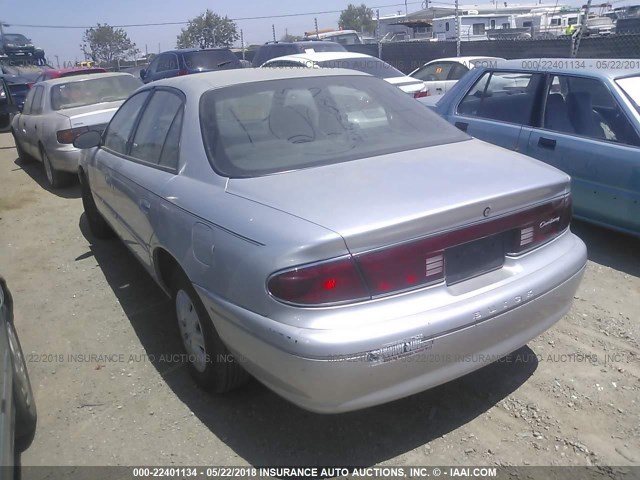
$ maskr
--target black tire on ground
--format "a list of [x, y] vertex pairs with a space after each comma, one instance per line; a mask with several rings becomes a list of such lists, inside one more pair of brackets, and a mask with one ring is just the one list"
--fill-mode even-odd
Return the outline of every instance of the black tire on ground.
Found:
[[115, 235], [111, 227], [98, 210], [91, 192], [89, 183], [81, 169], [79, 172], [79, 177], [81, 188], [82, 201], [89, 228], [94, 237], [101, 239], [106, 239], [113, 238]]
[[34, 158], [26, 153], [24, 150], [16, 137], [15, 133], [12, 132], [13, 137], [17, 152], [18, 157], [21, 161], [23, 163], [30, 163], [34, 161]]
[[[181, 270], [176, 269], [171, 279], [171, 287], [173, 303], [184, 349], [188, 356], [188, 367], [191, 374], [199, 386], [207, 391], [217, 393], [224, 393], [232, 390], [247, 382], [249, 375], [228, 350], [220, 338], [206, 309], [192, 285], [190, 281]], [[198, 367], [188, 345], [188, 340], [183, 333], [183, 328], [180, 324], [183, 320], [178, 306], [179, 298], [181, 297], [183, 306], [186, 299], [190, 302], [191, 313], [196, 313], [199, 325], [198, 329], [202, 334], [204, 341], [204, 363]]]
[[37, 414], [31, 386], [24, 357], [22, 351], [16, 332], [12, 323], [7, 322], [7, 330], [13, 363], [13, 397], [15, 413], [15, 451], [21, 452], [27, 449], [32, 442], [35, 435], [37, 420]]
[[45, 149], [41, 147], [41, 156], [47, 179], [49, 184], [52, 189], [57, 189], [65, 187], [71, 184], [74, 179], [74, 175], [68, 172], [65, 172], [54, 169], [51, 163], [48, 155]]

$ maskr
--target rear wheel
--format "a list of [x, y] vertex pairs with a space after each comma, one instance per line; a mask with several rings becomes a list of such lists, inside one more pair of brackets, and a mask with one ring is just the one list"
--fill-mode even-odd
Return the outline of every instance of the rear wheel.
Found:
[[223, 393], [234, 389], [246, 382], [248, 375], [228, 350], [220, 338], [203, 304], [189, 280], [184, 273], [178, 270], [173, 274], [172, 285], [173, 301], [183, 346], [188, 356], [188, 366], [191, 374], [201, 388], [217, 393]]
[[52, 165], [49, 157], [44, 148], [41, 148], [41, 158], [42, 158], [45, 171], [48, 182], [52, 189], [56, 189], [65, 187], [72, 183], [73, 177], [71, 173], [61, 171], [54, 169]]
[[81, 187], [82, 202], [90, 231], [97, 239], [105, 239], [112, 238], [114, 234], [113, 230], [98, 210], [93, 197], [87, 180], [81, 169], [79, 176]]
[[12, 355], [13, 365], [13, 394], [15, 413], [15, 450], [21, 452], [27, 449], [30, 445], [35, 435], [37, 420], [37, 415], [31, 386], [22, 350], [16, 333], [13, 324], [7, 321], [7, 334]]

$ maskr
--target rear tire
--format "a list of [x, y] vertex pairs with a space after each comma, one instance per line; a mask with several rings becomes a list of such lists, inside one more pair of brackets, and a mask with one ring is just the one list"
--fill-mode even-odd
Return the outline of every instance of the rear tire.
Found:
[[106, 239], [113, 238], [115, 234], [111, 227], [98, 210], [91, 192], [89, 184], [84, 173], [80, 170], [79, 175], [81, 189], [82, 201], [89, 228], [93, 236], [99, 239]]
[[57, 189], [65, 187], [71, 184], [74, 177], [71, 173], [61, 171], [54, 169], [49, 158], [49, 157], [44, 148], [41, 148], [41, 156], [43, 163], [47, 179], [49, 184], [52, 189]]
[[229, 351], [221, 340], [205, 307], [186, 275], [181, 270], [175, 270], [171, 284], [173, 302], [183, 347], [188, 356], [188, 367], [192, 376], [200, 387], [207, 391], [218, 393], [223, 393], [233, 390], [246, 382], [249, 376]]
[[27, 449], [32, 442], [35, 435], [37, 420], [37, 414], [30, 382], [22, 350], [13, 323], [7, 322], [7, 332], [12, 355], [13, 371], [13, 395], [15, 414], [15, 451], [21, 452]]

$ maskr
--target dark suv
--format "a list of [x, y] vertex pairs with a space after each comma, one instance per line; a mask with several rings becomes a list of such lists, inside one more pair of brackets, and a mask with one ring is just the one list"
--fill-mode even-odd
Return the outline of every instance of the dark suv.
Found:
[[10, 57], [15, 56], [44, 57], [44, 51], [35, 47], [30, 39], [21, 34], [11, 33], [6, 33], [0, 37], [0, 54], [6, 55]]
[[253, 67], [259, 67], [270, 59], [288, 55], [303, 53], [307, 50], [312, 50], [316, 52], [343, 52], [347, 50], [340, 44], [336, 42], [326, 41], [301, 41], [297, 42], [268, 42], [258, 48], [253, 58], [252, 63]]
[[140, 77], [144, 83], [166, 78], [208, 71], [242, 68], [242, 64], [238, 57], [227, 48], [213, 48], [209, 49], [180, 49], [161, 53], [153, 60], [147, 69], [140, 71]]

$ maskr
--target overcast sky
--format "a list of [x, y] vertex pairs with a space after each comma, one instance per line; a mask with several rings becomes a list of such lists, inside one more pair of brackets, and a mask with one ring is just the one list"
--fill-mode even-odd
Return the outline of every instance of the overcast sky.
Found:
[[[345, 0], [309, 0], [303, 1], [283, 0], [103, 0], [6, 0], [2, 2], [2, 21], [11, 25], [5, 28], [5, 32], [22, 33], [33, 40], [35, 45], [44, 48], [47, 57], [55, 66], [57, 54], [59, 62], [83, 60], [79, 45], [85, 28], [72, 28], [56, 29], [36, 27], [23, 27], [17, 25], [93, 26], [98, 23], [117, 25], [185, 21], [198, 15], [208, 8], [219, 14], [234, 19], [263, 16], [312, 13], [343, 10], [349, 3], [359, 4], [363, 1]], [[262, 43], [272, 39], [272, 23], [278, 39], [287, 31], [291, 34], [300, 34], [314, 28], [314, 16], [318, 19], [319, 28], [337, 27], [338, 13], [320, 13], [293, 17], [236, 21], [238, 28], [244, 31], [245, 44]], [[130, 27], [125, 29], [131, 39], [143, 53], [174, 48], [181, 25]], [[403, 0], [366, 0], [366, 4], [372, 8], [380, 7], [380, 15], [392, 14], [405, 9]], [[407, 0], [409, 12], [420, 10], [423, 2]], [[559, 1], [560, 4], [581, 5], [580, 0]], [[439, 5], [450, 4], [454, 0], [442, 0], [432, 4]], [[461, 4], [480, 3], [485, 4], [489, 1], [467, 2], [460, 0]], [[524, 0], [516, 3], [532, 4], [537, 2]], [[544, 4], [555, 5], [555, 1], [543, 0]]]

